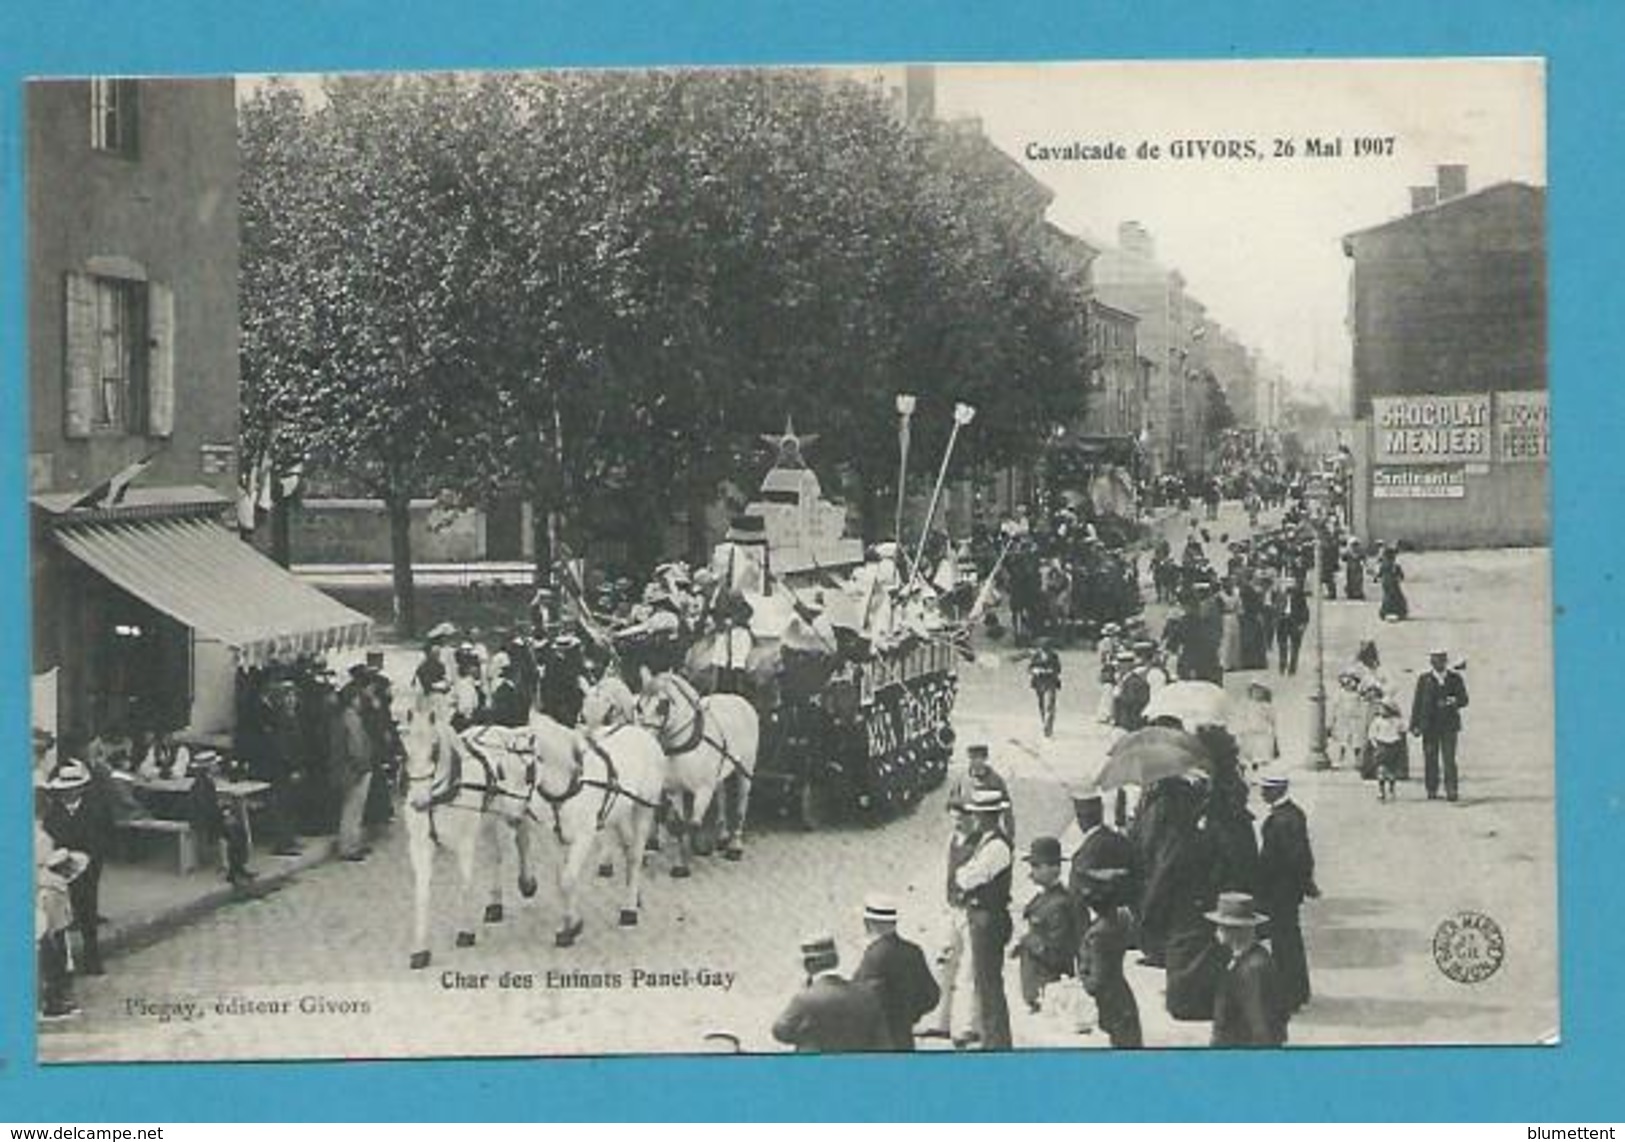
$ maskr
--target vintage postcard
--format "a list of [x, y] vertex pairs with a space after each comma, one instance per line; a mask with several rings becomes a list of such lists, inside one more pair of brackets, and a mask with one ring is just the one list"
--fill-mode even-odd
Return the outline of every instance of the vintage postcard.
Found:
[[189, 78], [52, 76], [28, 83], [25, 102], [38, 1045], [45, 1062], [1556, 1043], [1559, 1033], [1547, 366], [1545, 72], [1539, 59], [933, 65]]

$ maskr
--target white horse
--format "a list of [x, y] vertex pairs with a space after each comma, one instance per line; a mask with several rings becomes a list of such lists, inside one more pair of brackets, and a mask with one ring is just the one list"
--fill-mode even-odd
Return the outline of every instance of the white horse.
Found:
[[[681, 676], [668, 672], [652, 677], [636, 704], [637, 722], [654, 733], [669, 762], [666, 790], [674, 798], [690, 802], [685, 815], [679, 802], [671, 816], [672, 829], [678, 836], [677, 857], [672, 876], [689, 877], [688, 855], [693, 833], [704, 821], [713, 800], [721, 790], [722, 845], [725, 858], [738, 861], [743, 855], [743, 834], [760, 737], [759, 717], [750, 702], [735, 694], [714, 694], [703, 697]], [[728, 797], [729, 786], [737, 790], [737, 797]]]
[[582, 709], [582, 723], [589, 731], [623, 725], [636, 724], [636, 696], [628, 684], [616, 673], [606, 672], [584, 695]]
[[[565, 852], [558, 879], [564, 914], [554, 942], [560, 947], [572, 945], [584, 927], [578, 905], [580, 879], [601, 833], [610, 833], [625, 855], [626, 896], [619, 916], [622, 926], [636, 925], [641, 901], [641, 853], [663, 791], [666, 763], [660, 746], [648, 732], [632, 725], [593, 735], [575, 732], [537, 713], [523, 729], [479, 725], [457, 736], [446, 721], [432, 712], [409, 723], [406, 821], [415, 882], [414, 969], [430, 964], [427, 932], [434, 854], [441, 846], [457, 855], [467, 907], [476, 899], [474, 877], [480, 840], [499, 822], [512, 830], [519, 856], [518, 891], [528, 899], [538, 887], [530, 865], [530, 826], [536, 822], [551, 828]], [[503, 919], [500, 844], [494, 844], [489, 896], [482, 919], [493, 924]], [[457, 947], [473, 946], [475, 935], [471, 914], [468, 925], [457, 930]]]

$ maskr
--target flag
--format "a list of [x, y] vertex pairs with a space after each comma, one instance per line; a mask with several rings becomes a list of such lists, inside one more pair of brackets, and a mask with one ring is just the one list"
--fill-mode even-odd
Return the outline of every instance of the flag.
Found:
[[106, 509], [118, 506], [122, 501], [129, 487], [154, 461], [161, 452], [161, 447], [124, 468], [93, 488], [73, 503], [72, 509]]
[[1015, 541], [1013, 536], [1007, 540], [994, 565], [989, 571], [981, 584], [971, 609], [966, 619], [967, 625], [975, 624], [991, 604], [996, 577]]

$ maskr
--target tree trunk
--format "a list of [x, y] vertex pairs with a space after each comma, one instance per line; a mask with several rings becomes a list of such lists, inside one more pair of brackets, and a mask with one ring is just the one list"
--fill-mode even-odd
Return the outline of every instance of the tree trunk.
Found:
[[550, 511], [544, 507], [544, 499], [533, 492], [530, 500], [532, 507], [530, 515], [532, 548], [534, 561], [533, 576], [533, 586], [538, 589], [549, 586], [552, 578], [552, 533], [549, 525]]
[[704, 477], [706, 466], [703, 461], [696, 458], [691, 464], [686, 493], [686, 528], [687, 558], [690, 563], [703, 565], [709, 562], [710, 548], [707, 520], [708, 509], [714, 494], [715, 484]]
[[393, 599], [393, 617], [397, 637], [412, 638], [416, 635], [416, 616], [410, 531], [410, 497], [403, 493], [392, 491], [385, 500], [390, 529]]
[[274, 494], [272, 509], [270, 515], [271, 535], [270, 539], [271, 557], [280, 567], [287, 568], [291, 563], [291, 522], [292, 502], [281, 496], [279, 488]]

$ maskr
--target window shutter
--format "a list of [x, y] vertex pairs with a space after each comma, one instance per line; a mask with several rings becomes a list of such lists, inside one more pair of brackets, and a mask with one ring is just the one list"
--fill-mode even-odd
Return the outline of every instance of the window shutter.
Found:
[[148, 286], [149, 351], [147, 365], [147, 383], [148, 435], [155, 437], [167, 438], [173, 434], [175, 397], [174, 386], [174, 342], [175, 326], [173, 289], [152, 281]]
[[140, 123], [139, 86], [137, 80], [119, 80], [119, 88], [121, 129], [120, 152], [127, 157], [134, 158], [140, 154], [140, 142], [139, 127]]
[[99, 360], [99, 346], [95, 283], [91, 275], [69, 272], [66, 277], [64, 322], [65, 334], [64, 435], [71, 439], [84, 439], [90, 436], [94, 416]]

